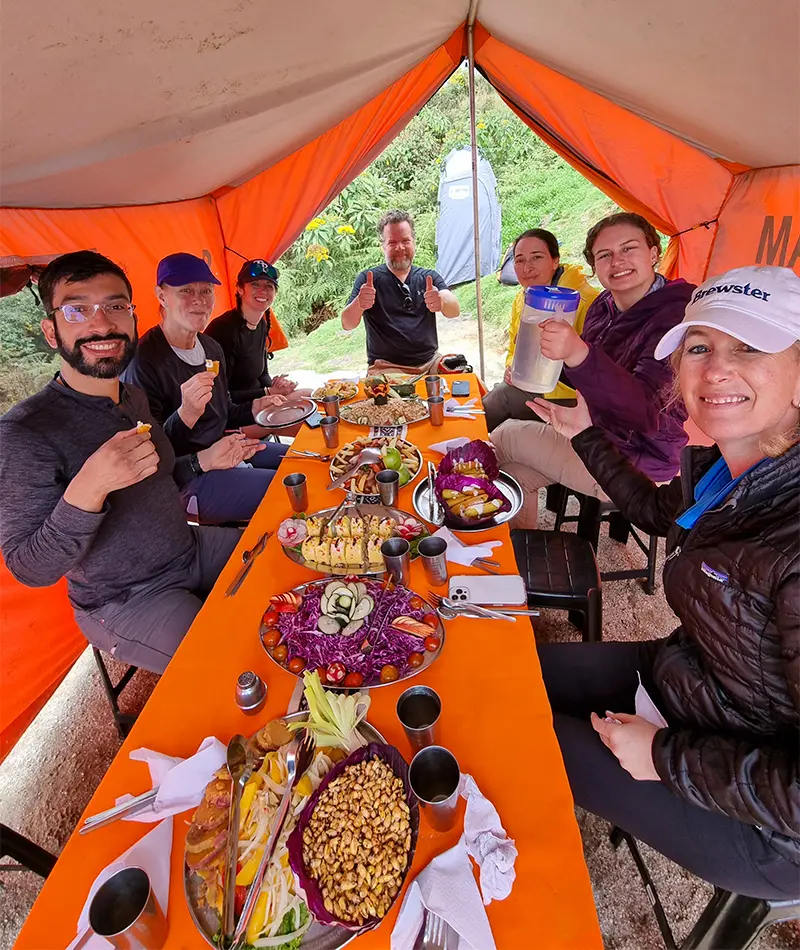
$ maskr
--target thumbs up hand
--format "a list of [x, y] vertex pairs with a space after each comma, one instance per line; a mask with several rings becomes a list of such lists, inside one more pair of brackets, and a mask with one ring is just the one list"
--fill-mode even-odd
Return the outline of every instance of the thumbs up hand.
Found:
[[376, 291], [374, 285], [373, 271], [367, 273], [366, 281], [360, 288], [358, 296], [358, 305], [362, 311], [371, 309], [375, 302], [376, 296]]
[[426, 279], [426, 286], [424, 296], [424, 301], [427, 308], [430, 312], [435, 313], [440, 312], [442, 308], [442, 304], [440, 291], [434, 287], [432, 277], [429, 275]]

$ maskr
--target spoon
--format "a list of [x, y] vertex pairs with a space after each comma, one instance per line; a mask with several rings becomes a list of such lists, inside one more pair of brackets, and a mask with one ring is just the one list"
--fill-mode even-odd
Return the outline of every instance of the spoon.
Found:
[[255, 757], [245, 737], [241, 735], [234, 735], [227, 746], [227, 766], [232, 782], [231, 802], [228, 825], [226, 869], [224, 885], [223, 910], [223, 946], [227, 947], [235, 929], [234, 910], [235, 881], [237, 870], [241, 795], [245, 785], [249, 779], [255, 766]]
[[352, 467], [342, 475], [333, 481], [327, 487], [329, 491], [342, 486], [364, 465], [370, 465], [382, 461], [382, 456], [380, 450], [376, 448], [365, 448], [358, 453], [352, 460]]

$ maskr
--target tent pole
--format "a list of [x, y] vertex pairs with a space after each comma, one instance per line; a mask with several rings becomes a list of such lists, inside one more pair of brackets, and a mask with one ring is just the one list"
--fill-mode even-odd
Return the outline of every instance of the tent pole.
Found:
[[478, 168], [477, 132], [476, 127], [476, 102], [474, 48], [474, 26], [479, 0], [471, 0], [467, 22], [468, 68], [470, 120], [470, 138], [472, 158], [473, 224], [476, 299], [477, 307], [480, 377], [485, 380], [484, 331], [481, 287], [480, 223], [479, 216]]

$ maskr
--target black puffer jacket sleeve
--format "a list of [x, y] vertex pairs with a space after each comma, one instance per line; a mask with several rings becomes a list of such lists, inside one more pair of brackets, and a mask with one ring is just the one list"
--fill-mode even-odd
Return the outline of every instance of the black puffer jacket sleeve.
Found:
[[682, 486], [679, 476], [666, 485], [658, 486], [638, 469], [614, 447], [601, 428], [593, 426], [580, 433], [571, 440], [573, 447], [589, 471], [627, 520], [649, 534], [665, 537], [684, 507]]

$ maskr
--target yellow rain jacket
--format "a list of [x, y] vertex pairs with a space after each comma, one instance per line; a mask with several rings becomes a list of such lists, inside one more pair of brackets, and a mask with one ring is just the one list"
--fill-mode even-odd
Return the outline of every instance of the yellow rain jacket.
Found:
[[[569, 264], [563, 266], [563, 273], [558, 281], [557, 286], [578, 291], [581, 298], [574, 326], [577, 332], [581, 333], [588, 308], [600, 292], [590, 284], [584, 271], [579, 265]], [[506, 362], [507, 368], [511, 365], [516, 344], [524, 302], [524, 291], [521, 287], [512, 305], [511, 319], [509, 331], [510, 335], [509, 346]], [[553, 391], [545, 395], [545, 398], [558, 399], [575, 399], [575, 390], [560, 381]]]

